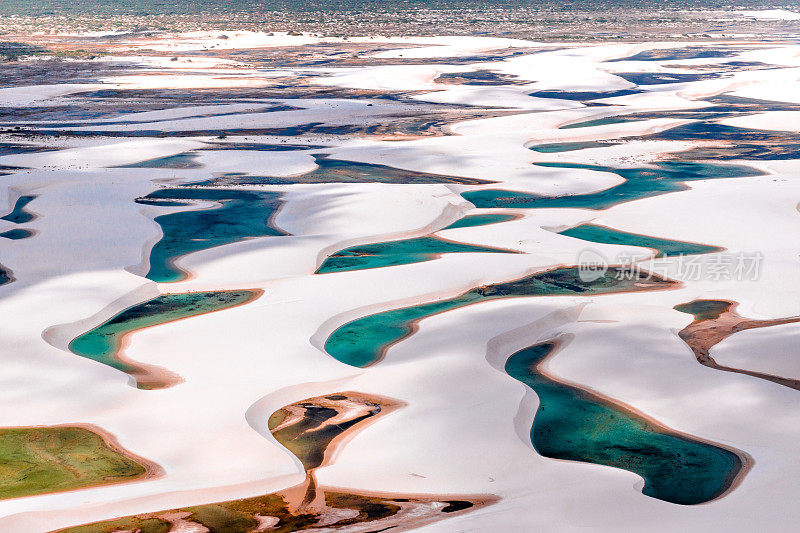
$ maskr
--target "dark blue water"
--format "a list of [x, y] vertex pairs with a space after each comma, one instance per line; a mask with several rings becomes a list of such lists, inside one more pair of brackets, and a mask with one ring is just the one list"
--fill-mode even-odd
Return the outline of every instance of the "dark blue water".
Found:
[[197, 208], [158, 216], [154, 219], [162, 228], [162, 237], [154, 246], [150, 254], [150, 268], [147, 278], [159, 282], [173, 282], [185, 280], [190, 274], [174, 264], [176, 260], [191, 253], [252, 238], [283, 235], [287, 234], [273, 225], [273, 219], [282, 204], [280, 194], [272, 192], [198, 188], [162, 188], [143, 197], [136, 202], [164, 207], [187, 205], [192, 205], [192, 201], [209, 202], [216, 205], [212, 207], [202, 204]]
[[720, 50], [703, 47], [689, 47], [685, 48], [664, 50], [649, 50], [638, 53], [628, 58], [611, 60], [608, 62], [626, 61], [630, 60], [635, 61], [658, 61], [679, 60], [709, 58], [719, 58], [730, 57], [738, 53], [740, 50]]
[[26, 195], [18, 198], [12, 210], [0, 218], [0, 220], [4, 220], [16, 224], [23, 224], [32, 221], [36, 216], [26, 209], [27, 205], [37, 197], [33, 195]]
[[14, 229], [0, 233], [0, 237], [5, 238], [11, 240], [19, 240], [30, 237], [34, 234], [31, 230], [23, 229]]
[[0, 265], [0, 285], [4, 285], [13, 282], [14, 278], [12, 272], [1, 264]]

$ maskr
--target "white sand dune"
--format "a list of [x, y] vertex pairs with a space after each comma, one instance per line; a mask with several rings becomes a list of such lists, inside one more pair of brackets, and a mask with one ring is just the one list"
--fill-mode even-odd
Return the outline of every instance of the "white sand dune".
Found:
[[800, 355], [796, 350], [797, 329], [785, 325], [747, 331], [728, 338], [712, 349], [712, 355], [717, 362], [722, 365], [786, 377], [796, 379], [800, 376]]
[[757, 19], [776, 20], [793, 21], [800, 20], [800, 13], [783, 9], [767, 9], [763, 10], [746, 11], [742, 13], [745, 15]]
[[720, 123], [730, 126], [749, 129], [795, 132], [797, 129], [798, 120], [800, 120], [800, 111], [777, 111], [726, 119]]
[[86, 91], [95, 90], [102, 87], [98, 84], [57, 84], [55, 85], [30, 85], [19, 87], [8, 87], [0, 88], [0, 106], [5, 107], [25, 107], [33, 105], [43, 106], [44, 105], [58, 105], [64, 101], [59, 98], [69, 95]]
[[[762, 176], [687, 181], [688, 188], [605, 207], [477, 208], [460, 193], [493, 189], [547, 196], [610, 193], [625, 180], [615, 172], [536, 165], [541, 162], [604, 165], [620, 168], [679, 161], [692, 147], [719, 148], [723, 140], [648, 137], [698, 122], [716, 94], [794, 103], [800, 45], [767, 46], [704, 62], [685, 60], [608, 62], [640, 53], [695, 45], [667, 42], [548, 46], [526, 40], [469, 38], [331, 38], [240, 32], [196, 33], [119, 41], [119, 51], [135, 49], [130, 72], [95, 84], [0, 88], [1, 105], [27, 110], [24, 135], [4, 134], [3, 142], [48, 147], [50, 151], [0, 154], [1, 171], [0, 204], [4, 216], [22, 194], [36, 196], [26, 209], [36, 217], [22, 224], [0, 219], [0, 233], [24, 227], [36, 233], [23, 240], [0, 239], [0, 261], [16, 279], [0, 288], [2, 383], [0, 427], [87, 423], [108, 430], [126, 449], [163, 467], [165, 476], [141, 482], [0, 500], [0, 531], [11, 533], [42, 532], [115, 517], [253, 496], [286, 488], [303, 480], [302, 464], [270, 435], [266, 420], [279, 408], [312, 396], [350, 390], [392, 397], [407, 405], [356, 434], [317, 475], [321, 484], [370, 491], [421, 494], [495, 494], [501, 499], [492, 505], [423, 527], [418, 531], [790, 531], [800, 519], [796, 498], [798, 423], [797, 391], [748, 376], [715, 370], [699, 364], [677, 333], [693, 320], [672, 307], [700, 298], [737, 301], [739, 314], [756, 319], [800, 315], [798, 159], [724, 161], [762, 170]], [[620, 401], [678, 431], [740, 451], [755, 461], [747, 476], [724, 497], [697, 506], [676, 505], [642, 495], [643, 478], [619, 468], [542, 457], [529, 440], [539, 397], [502, 370], [509, 354], [562, 334], [572, 339], [546, 364], [552, 375]], [[425, 318], [414, 334], [389, 348], [383, 360], [368, 368], [349, 367], [324, 352], [325, 341], [337, 327], [367, 314], [454, 296], [467, 290], [578, 262], [587, 249], [611, 261], [632, 255], [649, 260], [655, 251], [639, 245], [594, 243], [557, 233], [587, 223], [660, 238], [724, 247], [724, 251], [695, 257], [705, 274], [698, 277], [685, 269], [686, 257], [668, 257], [644, 264], [679, 282], [671, 290], [493, 300]], [[281, 193], [283, 204], [272, 222], [288, 235], [249, 238], [185, 255], [176, 264], [192, 274], [186, 281], [159, 284], [146, 279], [151, 249], [163, 236], [156, 216], [199, 207], [142, 205], [134, 200], [164, 186], [178, 186], [225, 175], [298, 177], [315, 170], [318, 153], [339, 160], [492, 182], [487, 184], [365, 182], [237, 186]], [[68, 352], [69, 341], [128, 307], [162, 293], [260, 288], [265, 294], [245, 305], [140, 330], [129, 336], [125, 357], [178, 374], [184, 382], [163, 390], [138, 390], [123, 372]], [[350, 246], [428, 236], [521, 253], [448, 253], [427, 262], [314, 275], [327, 256]], [[798, 377], [797, 324], [739, 332], [711, 350], [719, 364]], [[257, 69], [211, 52], [320, 45], [345, 47], [354, 42], [380, 45], [373, 58], [394, 64]], [[137, 98], [171, 95], [174, 99], [59, 122], [37, 108], [70, 102], [70, 95], [99, 87], [144, 90]], [[529, 96], [537, 91], [606, 92], [637, 88], [618, 73], [700, 72], [741, 61], [763, 61], [769, 70], [734, 70], [717, 79], [646, 86], [637, 94], [589, 100]], [[281, 82], [372, 91], [375, 97], [276, 98], [255, 92], [230, 101], [196, 102], [189, 88], [263, 87]], [[743, 130], [797, 132], [796, 111], [763, 109], [710, 119]], [[363, 129], [423, 115], [442, 122], [436, 134], [373, 138]], [[713, 267], [738, 255], [759, 255], [757, 276], [713, 276]], [[236, 135], [227, 131], [291, 128], [312, 123], [342, 128], [332, 134]], [[487, 72], [505, 76], [495, 85], [436, 82], [439, 74]], [[488, 225], [444, 229], [466, 215], [511, 214], [515, 219]], [[195, 164], [185, 168], [119, 168], [183, 153]], [[147, 53], [205, 51], [204, 60], [173, 62]], [[596, 142], [601, 145], [550, 153], [531, 150], [541, 144]], [[635, 120], [577, 128], [561, 128], [584, 121], [634, 115]], [[259, 148], [257, 144], [290, 145], [286, 151]], [[35, 133], [59, 127], [59, 139]], [[521, 53], [498, 60], [496, 52], [513, 50]]]
[[118, 140], [93, 146], [71, 148], [55, 151], [14, 155], [0, 156], [0, 165], [5, 165], [61, 171], [69, 169], [88, 169], [110, 167], [136, 163], [147, 160], [171, 156], [196, 148], [203, 147], [203, 143], [194, 140], [152, 139], [137, 139], [135, 140]]

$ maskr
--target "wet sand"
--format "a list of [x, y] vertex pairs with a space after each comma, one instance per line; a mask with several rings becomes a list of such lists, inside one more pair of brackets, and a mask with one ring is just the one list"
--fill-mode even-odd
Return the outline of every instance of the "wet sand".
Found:
[[709, 353], [712, 347], [735, 333], [749, 329], [762, 328], [800, 322], [800, 317], [790, 317], [778, 319], [764, 320], [747, 319], [735, 312], [737, 303], [721, 300], [697, 300], [674, 307], [679, 311], [695, 315], [695, 321], [679, 332], [680, 336], [692, 350], [698, 362], [713, 369], [742, 374], [765, 380], [800, 391], [800, 380], [789, 378], [743, 369], [730, 367], [718, 364]]

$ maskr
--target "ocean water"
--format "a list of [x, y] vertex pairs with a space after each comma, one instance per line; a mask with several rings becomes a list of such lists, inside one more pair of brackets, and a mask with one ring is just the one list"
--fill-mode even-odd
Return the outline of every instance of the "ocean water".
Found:
[[662, 0], [658, 2], [643, 0], [384, 0], [195, 0], [191, 1], [131, 0], [3, 0], [0, 4], [0, 31], [11, 32], [30, 29], [86, 31], [112, 30], [129, 31], [213, 29], [257, 29], [272, 31], [314, 31], [330, 35], [343, 34], [479, 34], [594, 39], [610, 37], [621, 38], [655, 34], [678, 36], [689, 34], [767, 32], [798, 28], [798, 21], [756, 21], [742, 11], [777, 9], [800, 11], [800, 1], [740, 0], [734, 3], [717, 0]]

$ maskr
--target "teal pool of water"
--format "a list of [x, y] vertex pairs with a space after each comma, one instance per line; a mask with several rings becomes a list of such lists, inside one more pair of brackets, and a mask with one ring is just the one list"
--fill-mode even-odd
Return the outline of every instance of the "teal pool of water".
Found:
[[553, 143], [535, 145], [530, 147], [531, 150], [541, 153], [557, 153], [587, 149], [592, 148], [600, 148], [614, 145], [619, 143], [610, 142], [590, 141], [586, 141], [584, 142], [575, 142]]
[[454, 253], [479, 252], [488, 253], [517, 253], [513, 251], [467, 244], [448, 241], [433, 237], [420, 237], [351, 247], [334, 253], [325, 260], [316, 273], [326, 273], [359, 270], [416, 263], [435, 259], [439, 254]]
[[477, 207], [482, 208], [502, 207], [511, 208], [580, 208], [602, 210], [621, 203], [687, 189], [683, 182], [704, 179], [745, 177], [762, 175], [760, 171], [746, 166], [683, 162], [663, 162], [650, 167], [636, 168], [618, 168], [590, 165], [562, 163], [538, 163], [544, 167], [593, 170], [614, 173], [624, 178], [624, 182], [616, 186], [595, 193], [554, 197], [542, 196], [516, 191], [493, 189], [484, 189], [462, 193], [463, 197]]
[[514, 220], [517, 216], [509, 214], [481, 214], [477, 215], [469, 215], [462, 218], [442, 230], [444, 230], [465, 227], [475, 227]]
[[37, 197], [34, 195], [25, 195], [18, 198], [11, 212], [1, 217], [0, 220], [3, 220], [17, 224], [23, 224], [32, 221], [36, 216], [26, 210], [26, 206]]
[[206, 313], [225, 309], [245, 303], [256, 296], [257, 292], [249, 290], [195, 292], [176, 294], [164, 294], [152, 299], [125, 309], [105, 322], [75, 338], [69, 345], [69, 350], [77, 355], [97, 361], [127, 373], [135, 373], [138, 369], [137, 365], [120, 360], [118, 356], [122, 338], [126, 334], [136, 330]]
[[139, 202], [164, 206], [189, 205], [191, 201], [216, 202], [218, 206], [198, 208], [159, 216], [154, 219], [161, 227], [163, 235], [150, 252], [150, 268], [146, 277], [157, 282], [174, 282], [186, 279], [189, 274], [175, 265], [175, 260], [191, 253], [244, 240], [250, 238], [285, 235], [286, 233], [274, 226], [272, 220], [282, 204], [279, 193], [257, 191], [203, 188], [187, 188], [160, 189], [138, 200]]
[[639, 272], [623, 275], [622, 269], [615, 267], [610, 268], [598, 278], [588, 282], [582, 280], [577, 266], [534, 274], [517, 280], [475, 288], [452, 298], [432, 302], [424, 304], [385, 311], [356, 319], [341, 326], [330, 335], [325, 344], [326, 352], [339, 361], [355, 367], [366, 367], [379, 361], [387, 348], [412, 334], [416, 322], [432, 315], [466, 306], [470, 304], [500, 298], [536, 296], [577, 295], [591, 295], [630, 291], [651, 290], [670, 286], [675, 283], [655, 277], [647, 279]]
[[598, 126], [630, 122], [630, 118], [623, 116], [614, 116], [612, 117], [608, 117], [573, 123], [561, 126], [559, 129], [572, 129]]
[[554, 351], [555, 343], [544, 343], [524, 349], [512, 355], [506, 362], [505, 369], [508, 374], [533, 389], [541, 401], [531, 431], [531, 441], [538, 452], [545, 457], [600, 464], [624, 469], [640, 475], [645, 481], [643, 494], [672, 503], [687, 505], [703, 503], [718, 497], [726, 491], [743, 467], [740, 457], [729, 450], [685, 436], [656, 425], [620, 405], [612, 403], [588, 391], [552, 380], [540, 372], [538, 366]]
[[600, 225], [584, 224], [558, 233], [563, 235], [591, 242], [652, 248], [658, 251], [657, 257], [700, 254], [712, 253], [722, 251], [722, 248], [700, 244], [658, 238], [645, 235], [624, 232]]
[[122, 165], [116, 168], [150, 168], [173, 169], [193, 169], [202, 168], [202, 166], [196, 162], [196, 153], [184, 153], [165, 157], [152, 159], [126, 165]]

